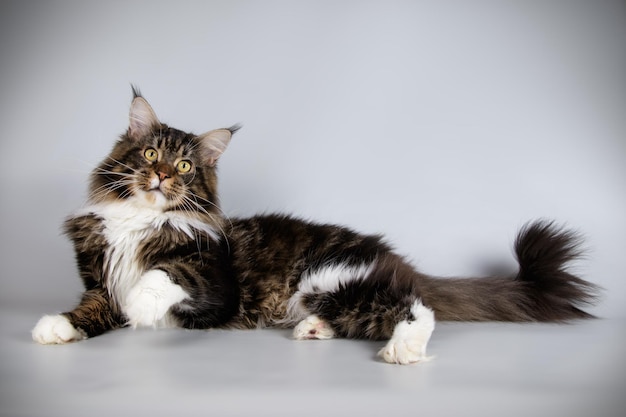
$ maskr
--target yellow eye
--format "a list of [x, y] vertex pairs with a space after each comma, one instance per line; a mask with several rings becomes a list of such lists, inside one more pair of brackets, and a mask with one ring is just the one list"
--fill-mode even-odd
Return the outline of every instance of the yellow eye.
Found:
[[149, 148], [145, 150], [144, 155], [147, 160], [151, 162], [153, 162], [157, 160], [158, 158], [158, 151], [152, 148]]
[[191, 162], [187, 160], [182, 160], [177, 163], [176, 168], [179, 173], [184, 173], [182, 174], [189, 172], [191, 169]]

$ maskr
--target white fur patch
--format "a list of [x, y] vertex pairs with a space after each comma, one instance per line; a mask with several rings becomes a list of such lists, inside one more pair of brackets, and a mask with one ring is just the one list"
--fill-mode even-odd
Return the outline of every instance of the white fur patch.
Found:
[[392, 336], [385, 347], [378, 353], [387, 363], [408, 364], [430, 360], [431, 358], [426, 356], [426, 348], [435, 326], [434, 314], [432, 310], [424, 306], [418, 299], [411, 308], [412, 313], [416, 319], [412, 321], [403, 320], [396, 325]]
[[64, 315], [46, 315], [41, 318], [31, 332], [32, 337], [35, 342], [42, 344], [63, 344], [84, 339], [86, 338], [86, 336], [73, 327], [69, 320]]
[[110, 202], [97, 204], [86, 207], [78, 212], [76, 216], [92, 214], [103, 218], [104, 234], [109, 246], [105, 254], [105, 262], [104, 266], [107, 278], [107, 286], [110, 294], [119, 305], [125, 305], [129, 292], [136, 286], [144, 272], [136, 258], [139, 245], [154, 233], [159, 231], [166, 224], [194, 239], [198, 232], [207, 234], [211, 238], [217, 240], [220, 236], [211, 226], [196, 218], [190, 217], [176, 211], [164, 212], [148, 205], [139, 198], [131, 198], [122, 202]]
[[375, 262], [368, 265], [351, 266], [343, 264], [339, 264], [322, 267], [304, 274], [303, 275], [299, 284], [298, 289], [288, 301], [286, 323], [296, 323], [307, 317], [310, 313], [302, 305], [301, 301], [303, 297], [308, 294], [318, 294], [337, 291], [341, 286], [354, 281], [358, 281], [366, 279], [374, 268]]
[[167, 313], [170, 307], [190, 297], [180, 286], [173, 283], [167, 273], [161, 270], [150, 270], [142, 275], [138, 283], [129, 291], [122, 309], [128, 319], [128, 323], [134, 328], [138, 326], [165, 327], [170, 327], [175, 324], [168, 318]]
[[293, 336], [295, 340], [307, 340], [320, 339], [318, 340], [330, 339], [334, 337], [334, 332], [325, 321], [321, 320], [317, 315], [310, 315], [299, 323], [294, 329]]

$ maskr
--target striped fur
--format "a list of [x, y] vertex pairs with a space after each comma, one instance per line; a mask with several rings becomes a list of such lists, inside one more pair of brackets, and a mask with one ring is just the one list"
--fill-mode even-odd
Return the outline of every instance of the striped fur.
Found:
[[263, 215], [245, 219], [228, 220], [221, 214], [217, 197], [216, 163], [237, 127], [214, 130], [198, 136], [161, 124], [146, 100], [135, 90], [128, 129], [91, 176], [89, 202], [65, 222], [65, 231], [74, 245], [79, 272], [86, 290], [77, 307], [58, 316], [44, 316], [33, 331], [33, 338], [40, 343], [63, 343], [97, 335], [122, 326], [178, 326], [186, 328], [252, 328], [261, 326], [296, 327], [296, 339], [343, 337], [389, 340], [381, 355], [387, 362], [408, 363], [425, 360], [426, 346], [436, 320], [560, 321], [592, 317], [580, 307], [593, 302], [597, 287], [568, 272], [568, 265], [580, 256], [578, 236], [541, 220], [524, 227], [516, 241], [516, 254], [521, 268], [514, 276], [455, 279], [438, 279], [418, 272], [378, 236], [360, 234], [342, 226], [312, 223], [284, 215]]

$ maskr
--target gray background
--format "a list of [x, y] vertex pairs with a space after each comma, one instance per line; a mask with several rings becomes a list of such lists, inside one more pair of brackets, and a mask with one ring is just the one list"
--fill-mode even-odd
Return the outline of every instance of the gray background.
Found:
[[[183, 408], [189, 414], [235, 415], [253, 410], [257, 414], [333, 414], [338, 403], [364, 414], [380, 415], [385, 410], [416, 414], [423, 411], [446, 415], [493, 413], [552, 415], [605, 411], [611, 416], [623, 403], [626, 282], [623, 263], [626, 240], [626, 11], [623, 1], [347, 1], [5, 2], [0, 6], [1, 230], [2, 415], [62, 415], [150, 410], [156, 415]], [[30, 342], [28, 332], [40, 315], [71, 308], [81, 291], [69, 243], [60, 234], [61, 220], [84, 201], [87, 175], [126, 128], [131, 82], [138, 85], [164, 123], [199, 133], [238, 122], [245, 124], [220, 162], [222, 208], [230, 217], [278, 210], [318, 221], [342, 223], [365, 232], [381, 232], [425, 272], [444, 276], [481, 274], [490, 266], [512, 266], [511, 243], [518, 228], [532, 218], [551, 218], [583, 232], [590, 253], [576, 270], [606, 289], [601, 303], [592, 311], [605, 319], [571, 326], [440, 325], [433, 338], [434, 362], [416, 367], [386, 367], [372, 358], [379, 344], [349, 341], [303, 344], [288, 341], [288, 332], [121, 332], [66, 347], [39, 347]]]

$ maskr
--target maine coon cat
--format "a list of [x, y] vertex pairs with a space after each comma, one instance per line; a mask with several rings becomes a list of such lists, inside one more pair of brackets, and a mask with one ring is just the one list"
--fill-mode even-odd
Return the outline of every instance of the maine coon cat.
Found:
[[268, 215], [228, 220], [218, 206], [216, 164], [238, 127], [214, 130], [197, 136], [162, 124], [147, 101], [134, 88], [129, 127], [91, 176], [88, 204], [65, 221], [64, 230], [73, 243], [79, 271], [85, 290], [77, 307], [64, 313], [42, 317], [31, 333], [34, 340], [43, 344], [59, 344], [86, 339], [123, 326], [183, 327], [188, 329], [278, 327], [294, 328], [294, 339], [363, 338], [387, 341], [379, 354], [387, 362], [405, 364], [427, 360], [426, 347], [437, 320], [475, 321], [560, 321], [592, 317], [579, 307], [594, 300], [595, 286], [569, 273], [566, 266], [580, 255], [578, 236], [543, 220], [526, 225], [520, 232], [514, 244], [520, 270], [513, 276], [455, 279], [440, 279], [418, 272], [378, 236], [363, 235], [341, 226], [309, 223], [286, 215]]

